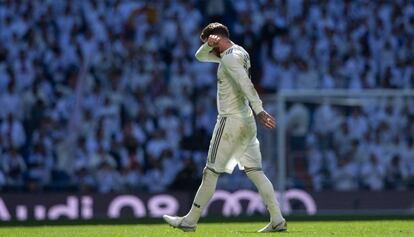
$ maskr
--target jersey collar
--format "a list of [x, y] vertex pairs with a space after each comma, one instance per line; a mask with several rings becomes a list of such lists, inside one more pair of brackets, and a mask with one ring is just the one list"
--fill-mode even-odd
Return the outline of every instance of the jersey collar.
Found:
[[236, 46], [236, 45], [233, 41], [232, 43], [233, 45], [225, 50], [221, 53], [220, 54], [220, 58], [222, 58], [226, 53], [226, 52]]

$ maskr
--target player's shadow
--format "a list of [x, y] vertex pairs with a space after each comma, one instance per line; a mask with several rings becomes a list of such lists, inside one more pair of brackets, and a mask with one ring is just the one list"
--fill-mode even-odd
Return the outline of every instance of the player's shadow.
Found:
[[[276, 233], [281, 234], [298, 233], [303, 232], [301, 231], [294, 231], [290, 230], [288, 231], [280, 232], [276, 232], [260, 233], [261, 234], [272, 234]], [[258, 234], [258, 232], [256, 231], [237, 231], [237, 233], [244, 234]]]

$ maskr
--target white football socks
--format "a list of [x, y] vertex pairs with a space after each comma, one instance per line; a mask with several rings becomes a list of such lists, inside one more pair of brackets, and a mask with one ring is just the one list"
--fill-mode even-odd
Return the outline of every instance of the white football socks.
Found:
[[203, 177], [202, 182], [195, 196], [193, 204], [190, 210], [184, 219], [186, 224], [190, 226], [196, 225], [201, 215], [204, 208], [213, 195], [215, 191], [218, 178], [219, 174], [215, 173], [207, 168], [205, 168], [203, 172]]
[[252, 170], [245, 170], [246, 174], [248, 177], [254, 184], [258, 190], [262, 198], [265, 203], [270, 214], [271, 220], [271, 222], [275, 225], [285, 220], [282, 215], [280, 209], [279, 204], [276, 198], [272, 183], [270, 181], [266, 176], [263, 171], [259, 170], [254, 170], [250, 169]]

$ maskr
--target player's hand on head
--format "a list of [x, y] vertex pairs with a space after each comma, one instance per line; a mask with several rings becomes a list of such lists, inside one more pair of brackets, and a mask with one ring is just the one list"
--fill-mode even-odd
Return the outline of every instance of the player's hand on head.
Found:
[[269, 129], [274, 129], [276, 126], [276, 121], [274, 117], [273, 117], [265, 111], [264, 110], [258, 114], [257, 115], [259, 122], [264, 126]]
[[217, 35], [209, 35], [209, 36], [207, 41], [209, 46], [212, 47], [216, 47], [221, 39], [221, 37]]

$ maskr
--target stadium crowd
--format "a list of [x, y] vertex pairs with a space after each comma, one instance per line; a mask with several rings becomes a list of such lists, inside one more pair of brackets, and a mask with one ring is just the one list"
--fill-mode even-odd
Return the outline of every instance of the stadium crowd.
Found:
[[374, 190], [391, 189], [405, 189], [414, 187], [414, 102], [413, 98], [405, 100], [400, 98], [387, 99], [369, 98], [364, 100], [363, 105], [345, 109], [325, 103], [317, 108], [314, 113], [312, 130], [306, 137], [306, 146], [308, 166], [308, 171], [312, 178], [313, 187], [317, 190], [328, 189], [333, 189], [342, 191], [364, 189]]
[[[345, 88], [351, 90], [374, 88], [413, 89], [414, 84], [414, 3], [409, 0], [381, 1], [242, 0], [146, 1], [95, 0], [53, 1], [22, 1], [6, 0], [0, 2], [0, 132], [0, 189], [13, 190], [89, 190], [103, 192], [137, 190], [156, 192], [168, 189], [192, 188], [198, 185], [216, 115], [215, 65], [196, 62], [193, 55], [201, 43], [198, 36], [202, 26], [211, 21], [219, 21], [229, 26], [234, 41], [247, 49], [252, 59], [252, 78], [261, 94], [272, 93], [285, 89], [322, 89]], [[328, 104], [324, 104], [312, 112], [313, 119], [306, 140], [308, 168], [315, 189], [333, 188], [338, 190], [400, 188], [412, 187], [414, 174], [414, 100], [396, 100], [391, 103], [371, 102], [348, 113], [342, 113]], [[235, 184], [224, 180], [219, 185], [230, 188]], [[238, 183], [240, 187], [249, 185], [247, 181]]]

